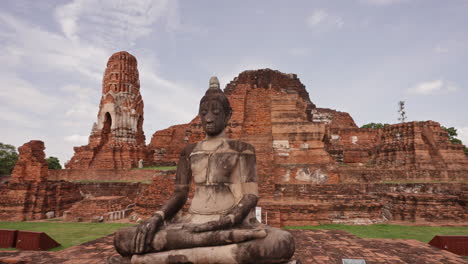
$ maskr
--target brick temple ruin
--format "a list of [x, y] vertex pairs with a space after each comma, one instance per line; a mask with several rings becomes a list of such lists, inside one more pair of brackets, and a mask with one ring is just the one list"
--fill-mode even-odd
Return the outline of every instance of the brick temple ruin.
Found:
[[75, 147], [75, 154], [70, 161], [66, 164], [66, 168], [71, 169], [116, 169], [137, 167], [139, 161], [141, 160], [148, 164], [148, 154], [145, 144], [145, 136], [143, 130], [143, 110], [144, 106], [140, 91], [139, 73], [137, 67], [137, 61], [135, 57], [127, 52], [119, 52], [114, 54], [109, 58], [102, 82], [102, 95], [97, 118], [97, 123], [93, 124], [88, 146]]
[[[390, 221], [394, 222], [466, 225], [468, 214], [468, 158], [463, 151], [463, 145], [452, 144], [438, 122], [433, 121], [411, 122], [389, 125], [381, 129], [359, 129], [349, 114], [326, 108], [320, 108], [313, 104], [305, 87], [295, 74], [286, 74], [270, 69], [243, 71], [223, 89], [233, 108], [233, 114], [227, 129], [227, 136], [252, 144], [256, 149], [262, 221], [274, 226], [323, 224], [332, 223], [366, 224]], [[85, 221], [100, 217], [107, 221], [133, 215], [137, 218], [151, 215], [168, 198], [172, 191], [175, 173], [146, 169], [133, 169], [140, 165], [176, 164], [181, 150], [187, 144], [203, 139], [204, 135], [199, 118], [195, 117], [191, 122], [174, 126], [155, 132], [148, 146], [143, 131], [143, 109], [136, 58], [126, 52], [118, 52], [110, 57], [103, 79], [102, 95], [97, 121], [94, 125], [87, 145], [75, 148], [75, 154], [63, 170], [45, 170], [43, 158], [44, 144], [30, 142], [20, 149], [20, 159], [9, 183], [0, 189], [0, 220], [24, 220], [45, 218], [48, 211], [72, 221], [79, 219]]]

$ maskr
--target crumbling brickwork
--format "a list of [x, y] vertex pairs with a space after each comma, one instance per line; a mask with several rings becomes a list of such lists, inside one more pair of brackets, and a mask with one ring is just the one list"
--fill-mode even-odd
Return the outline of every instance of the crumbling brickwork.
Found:
[[157, 171], [150, 169], [66, 169], [62, 170], [49, 170], [49, 181], [58, 181], [62, 180], [69, 181], [108, 181], [112, 182], [118, 181], [141, 182], [150, 182], [154, 177]]
[[[466, 184], [462, 184], [463, 190], [453, 185], [455, 192], [432, 192], [432, 182], [466, 182], [468, 171], [468, 159], [463, 152], [463, 146], [451, 144], [446, 133], [436, 121], [410, 122], [386, 126], [382, 129], [366, 129], [358, 128], [351, 116], [347, 113], [325, 108], [317, 108], [310, 100], [307, 92], [296, 75], [266, 69], [243, 72], [226, 86], [224, 91], [233, 109], [233, 114], [226, 130], [229, 137], [250, 143], [255, 147], [261, 200], [259, 204], [263, 209], [263, 219], [268, 218], [268, 224], [277, 226], [328, 223], [364, 224], [388, 221], [437, 222], [458, 222], [466, 220], [466, 200], [463, 194], [466, 190]], [[180, 152], [186, 144], [196, 142], [204, 138], [199, 118], [194, 118], [190, 123], [171, 127], [155, 133], [149, 146], [155, 153], [153, 159], [158, 163], [177, 162]], [[140, 200], [138, 210], [144, 214], [156, 209], [167, 197], [164, 193], [151, 198], [147, 197], [158, 190], [172, 188], [169, 180], [166, 185], [155, 181]], [[391, 189], [392, 183], [425, 182], [425, 191], [409, 188], [404, 192]]]
[[[272, 187], [275, 182], [336, 182], [338, 178], [332, 173], [328, 173], [329, 164], [333, 162], [333, 158], [325, 149], [324, 139], [328, 122], [312, 122], [312, 110], [316, 109], [303, 85], [296, 75], [283, 73], [268, 69], [263, 70], [247, 71], [242, 73], [226, 86], [225, 93], [230, 102], [233, 113], [227, 128], [227, 134], [230, 138], [237, 139], [251, 144], [256, 148], [257, 164], [257, 170], [261, 192], [273, 192]], [[157, 162], [177, 162], [181, 150], [188, 143], [194, 143], [204, 138], [199, 118], [195, 118], [188, 124], [174, 126], [155, 133], [148, 148], [154, 150]], [[348, 125], [355, 125], [353, 121], [345, 118]]]
[[[310, 100], [304, 86], [295, 74], [286, 74], [268, 69], [243, 72], [226, 86], [225, 91], [233, 109], [233, 114], [226, 131], [229, 137], [250, 143], [255, 147], [257, 154], [257, 172], [259, 176], [262, 196], [273, 192], [272, 187], [274, 183], [309, 183], [314, 184], [348, 182], [381, 182], [422, 180], [429, 181], [465, 180], [468, 172], [468, 159], [464, 154], [462, 145], [456, 145], [451, 143], [439, 123], [431, 121], [421, 122], [410, 122], [385, 126], [383, 129], [368, 129], [358, 128], [349, 114], [326, 108], [317, 108]], [[155, 133], [149, 146], [155, 153], [153, 159], [158, 162], [177, 162], [180, 151], [186, 144], [196, 142], [204, 138], [199, 119], [195, 118], [189, 124], [177, 125]], [[384, 171], [381, 176], [375, 173], [387, 169], [395, 172], [394, 177]]]
[[90, 221], [94, 219], [98, 220], [101, 216], [102, 221], [110, 220], [109, 215], [110, 212], [119, 211], [123, 211], [129, 207], [132, 203], [132, 200], [127, 197], [123, 196], [100, 196], [98, 197], [93, 197], [84, 199], [74, 204], [70, 209], [66, 211], [64, 218], [68, 221]]
[[72, 183], [63, 181], [59, 182], [34, 182], [12, 183], [2, 185], [0, 189], [0, 219], [10, 221], [20, 221], [41, 219], [45, 218], [47, 212], [54, 212], [54, 216], [61, 216], [63, 212], [82, 199], [82, 197], [76, 185]]
[[26, 182], [42, 182], [47, 180], [48, 174], [48, 165], [45, 159], [45, 155], [44, 151], [45, 149], [44, 142], [37, 140], [32, 140], [19, 147], [19, 158], [15, 166], [11, 175], [10, 181], [13, 183]]
[[102, 95], [97, 118], [97, 123], [94, 123], [89, 140], [89, 144], [81, 147], [75, 147], [75, 154], [70, 161], [66, 164], [66, 168], [75, 169], [84, 169], [93, 168], [108, 169], [131, 168], [137, 167], [140, 160], [147, 164], [149, 163], [150, 156], [145, 145], [145, 136], [143, 130], [143, 101], [140, 92], [139, 74], [137, 67], [137, 61], [135, 57], [127, 52], [123, 51], [114, 54], [110, 57], [104, 74], [102, 86]]
[[0, 220], [20, 221], [40, 219], [45, 218], [46, 212], [53, 212], [56, 216], [60, 215], [75, 202], [81, 200], [81, 196], [75, 185], [71, 183], [62, 181], [53, 183], [48, 180], [48, 167], [44, 154], [45, 147], [43, 142], [38, 140], [32, 140], [19, 148], [19, 158], [14, 169], [9, 183], [3, 183], [0, 187]]

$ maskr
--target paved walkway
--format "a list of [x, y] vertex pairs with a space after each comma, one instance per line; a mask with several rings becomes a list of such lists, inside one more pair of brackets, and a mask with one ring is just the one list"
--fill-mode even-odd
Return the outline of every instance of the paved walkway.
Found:
[[[365, 259], [367, 264], [468, 264], [468, 259], [464, 259], [459, 256], [446, 251], [440, 250], [429, 245], [415, 240], [391, 239], [362, 239], [343, 231], [337, 230], [290, 230], [296, 241], [296, 252], [294, 258], [299, 259], [304, 263], [325, 264], [342, 264], [342, 258], [355, 259]], [[40, 264], [44, 263], [53, 264], [101, 264], [106, 263], [107, 258], [115, 254], [112, 244], [113, 235], [111, 235], [57, 252], [36, 252], [32, 251], [12, 252], [0, 251], [0, 263], [15, 263], [19, 264], [28, 263]]]

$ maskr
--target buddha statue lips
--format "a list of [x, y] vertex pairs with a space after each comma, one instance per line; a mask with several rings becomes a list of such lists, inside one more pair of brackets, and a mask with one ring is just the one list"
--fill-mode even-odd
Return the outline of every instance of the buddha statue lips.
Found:
[[[199, 115], [207, 137], [200, 142], [186, 146], [181, 154], [177, 168], [174, 193], [171, 197], [154, 216], [136, 226], [119, 230], [115, 235], [114, 243], [117, 251], [133, 263], [282, 263], [289, 261], [294, 252], [294, 240], [290, 233], [277, 228], [269, 227], [258, 222], [255, 216], [255, 209], [258, 199], [255, 150], [252, 145], [239, 141], [228, 139], [224, 131], [231, 115], [232, 110], [226, 97], [219, 87], [219, 80], [212, 76], [209, 88], [200, 102]], [[192, 182], [194, 183], [195, 193], [187, 213], [182, 212], [182, 208], [187, 201], [189, 189]]]

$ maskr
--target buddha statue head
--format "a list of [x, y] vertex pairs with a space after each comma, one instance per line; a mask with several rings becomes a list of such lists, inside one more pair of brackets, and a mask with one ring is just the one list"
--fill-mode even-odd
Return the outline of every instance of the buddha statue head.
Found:
[[210, 77], [209, 87], [205, 94], [200, 101], [199, 114], [202, 122], [202, 126], [205, 132], [209, 136], [215, 136], [223, 132], [228, 123], [231, 116], [232, 110], [229, 103], [228, 99], [220, 88], [219, 81], [217, 77]]

